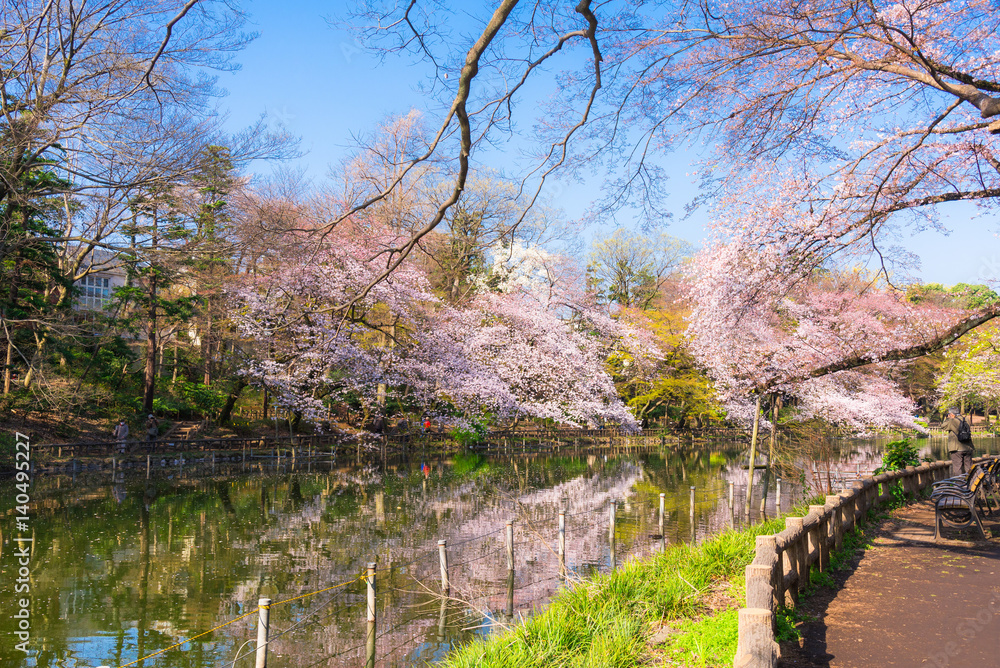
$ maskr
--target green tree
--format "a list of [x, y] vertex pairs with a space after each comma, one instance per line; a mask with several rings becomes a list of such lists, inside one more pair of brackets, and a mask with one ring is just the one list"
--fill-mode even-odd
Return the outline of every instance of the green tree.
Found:
[[625, 308], [649, 309], [670, 275], [677, 270], [691, 251], [690, 243], [664, 233], [652, 237], [620, 227], [609, 237], [596, 240], [593, 244], [588, 267], [588, 276], [591, 287], [604, 303], [613, 303]]
[[233, 273], [234, 246], [231, 242], [230, 228], [233, 221], [229, 199], [238, 185], [237, 171], [228, 148], [220, 145], [208, 145], [201, 153], [200, 166], [193, 179], [198, 194], [193, 215], [194, 227], [188, 247], [189, 269], [199, 300], [197, 323], [203, 362], [203, 385], [210, 386], [224, 354], [227, 322], [223, 288], [226, 281]]
[[[66, 181], [54, 175], [53, 160], [34, 159], [32, 168], [21, 173], [17, 197], [0, 198], [0, 312], [0, 320], [5, 354], [3, 360], [3, 394], [9, 394], [12, 389], [12, 378], [16, 368], [31, 369], [56, 314], [66, 310], [69, 300], [50, 300], [53, 288], [60, 288], [64, 294], [70, 294], [71, 282], [61, 273], [53, 240], [59, 236], [54, 221], [54, 213], [58, 209], [52, 194], [66, 187]], [[25, 385], [31, 376], [25, 374]]]
[[1000, 328], [990, 323], [966, 335], [960, 343], [946, 351], [938, 381], [941, 408], [958, 405], [963, 412], [974, 407], [981, 407], [986, 414], [1000, 406]]
[[640, 420], [646, 423], [656, 419], [665, 419], [681, 429], [693, 421], [701, 427], [713, 419], [722, 419], [709, 378], [695, 364], [685, 345], [684, 336], [686, 326], [683, 309], [673, 306], [669, 308], [646, 310], [635, 322], [644, 323], [655, 337], [659, 347], [666, 354], [653, 368], [644, 368], [629, 356], [619, 352], [609, 358], [608, 363], [619, 394]]

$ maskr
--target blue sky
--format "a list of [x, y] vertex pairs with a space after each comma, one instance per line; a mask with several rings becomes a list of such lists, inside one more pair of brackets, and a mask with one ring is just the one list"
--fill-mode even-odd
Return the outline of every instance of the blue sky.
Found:
[[[247, 5], [259, 37], [240, 55], [241, 71], [221, 76], [219, 83], [230, 92], [220, 103], [233, 129], [249, 124], [263, 113], [301, 138], [306, 155], [297, 162], [315, 183], [323, 182], [330, 166], [338, 164], [349, 148], [352, 135], [366, 134], [384, 117], [427, 107], [428, 100], [418, 89], [427, 71], [421, 66], [391, 56], [382, 62], [360, 49], [350, 34], [336, 30], [326, 19], [339, 4], [312, 0], [282, 2], [254, 2]], [[896, 242], [921, 258], [921, 269], [915, 273], [925, 281], [949, 285], [961, 282], [976, 283], [1000, 280], [1000, 241], [995, 234], [1000, 226], [994, 215], [979, 216], [973, 205], [957, 204], [943, 211], [942, 221], [951, 234], [930, 230], [915, 234], [904, 232]], [[695, 193], [684, 154], [671, 157], [671, 206], [677, 214], [667, 229], [670, 233], [697, 244], [704, 236], [704, 218], [681, 219], [681, 211]], [[564, 185], [552, 201], [572, 218], [582, 215], [593, 191], [601, 185], [598, 178], [593, 183]], [[504, 163], [496, 166], [509, 170], [514, 161], [494, 152], [488, 159]], [[526, 105], [521, 110], [521, 127], [530, 128], [531, 111]], [[429, 126], [437, 125], [433, 113], [426, 114]], [[628, 225], [624, 217], [618, 223]]]

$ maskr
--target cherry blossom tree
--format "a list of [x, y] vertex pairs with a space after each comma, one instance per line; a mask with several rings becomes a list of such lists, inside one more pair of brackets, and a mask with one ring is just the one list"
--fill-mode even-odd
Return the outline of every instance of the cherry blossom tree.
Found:
[[371, 224], [341, 227], [310, 253], [288, 255], [267, 275], [249, 279], [232, 293], [241, 335], [259, 342], [260, 358], [247, 365], [247, 376], [269, 388], [278, 403], [316, 419], [324, 409], [324, 401], [359, 397], [373, 411], [383, 404], [380, 392], [397, 392], [422, 405], [446, 404], [470, 414], [489, 412], [508, 418], [527, 416], [581, 425], [611, 421], [632, 429], [637, 422], [619, 399], [604, 364], [609, 346], [643, 346], [630, 330], [578, 302], [571, 305], [560, 291], [533, 292], [525, 289], [480, 294], [461, 309], [437, 299], [426, 276], [413, 261], [398, 268], [389, 280], [376, 282], [362, 300], [356, 300], [345, 316], [335, 306], [384, 267], [382, 251], [398, 241], [398, 233]]
[[[760, 250], [736, 243], [716, 243], [696, 256], [689, 288], [693, 306], [688, 332], [693, 355], [708, 371], [732, 419], [752, 425], [751, 463], [755, 458], [762, 397], [773, 392], [799, 399], [801, 414], [857, 429], [898, 424], [913, 426], [913, 406], [888, 377], [891, 367], [887, 362], [899, 350], [919, 348], [928, 341], [940, 340], [967, 312], [929, 304], [912, 304], [900, 292], [878, 285], [864, 273], [815, 272], [809, 278], [774, 271], [786, 257], [772, 249]], [[780, 276], [771, 280], [762, 280], [762, 276]]]
[[[610, 181], [594, 211], [610, 214], [631, 206], [649, 223], [663, 219], [662, 199], [669, 185], [660, 159], [667, 151], [702, 144], [701, 193], [693, 204], [709, 204], [715, 212], [744, 211], [740, 241], [759, 251], [773, 246], [786, 260], [771, 267], [780, 273], [790, 264], [801, 277], [832, 258], [874, 257], [887, 277], [913, 259], [892, 249], [889, 239], [901, 224], [936, 225], [936, 212], [949, 202], [970, 201], [992, 208], [1000, 191], [1000, 163], [993, 134], [1000, 131], [1000, 52], [997, 14], [988, 0], [866, 3], [856, 0], [706, 2], [606, 3], [508, 0], [481, 12], [446, 3], [358, 2], [346, 23], [379, 54], [406, 53], [428, 64], [428, 88], [440, 111], [438, 130], [424, 150], [411, 154], [412, 169], [435, 159], [452, 175], [454, 188], [415, 236], [434, 228], [463, 194], [471, 157], [483, 145], [495, 146], [517, 136], [516, 123], [527, 87], [554, 82], [558, 89], [544, 109], [534, 167], [526, 169], [525, 191], [537, 193], [561, 170], [607, 169]], [[475, 28], [467, 35], [452, 34], [454, 12]], [[997, 317], [1000, 306], [985, 307], [983, 318]], [[945, 337], [959, 336], [976, 325], [967, 323]], [[563, 68], [556, 77], [544, 79], [553, 66]], [[396, 249], [401, 258], [412, 245], [409, 241]]]

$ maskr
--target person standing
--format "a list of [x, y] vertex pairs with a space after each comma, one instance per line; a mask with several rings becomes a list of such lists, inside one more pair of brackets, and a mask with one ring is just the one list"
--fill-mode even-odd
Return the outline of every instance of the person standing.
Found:
[[153, 414], [149, 414], [146, 423], [147, 442], [154, 441], [158, 436], [158, 422]]
[[952, 465], [952, 476], [964, 475], [971, 469], [973, 446], [971, 438], [971, 429], [965, 419], [955, 408], [949, 408], [943, 427], [948, 433], [948, 449]]
[[113, 435], [117, 442], [118, 446], [119, 452], [124, 453], [129, 432], [129, 428], [124, 419], [121, 419], [114, 429]]

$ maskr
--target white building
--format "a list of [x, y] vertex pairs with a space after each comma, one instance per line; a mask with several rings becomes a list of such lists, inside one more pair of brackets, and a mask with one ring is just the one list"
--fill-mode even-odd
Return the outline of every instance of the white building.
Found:
[[74, 306], [78, 310], [98, 311], [105, 309], [110, 303], [115, 289], [126, 285], [126, 272], [123, 264], [116, 253], [103, 249], [93, 249], [84, 261], [80, 268], [80, 273], [90, 270], [88, 274], [74, 283], [79, 290]]

